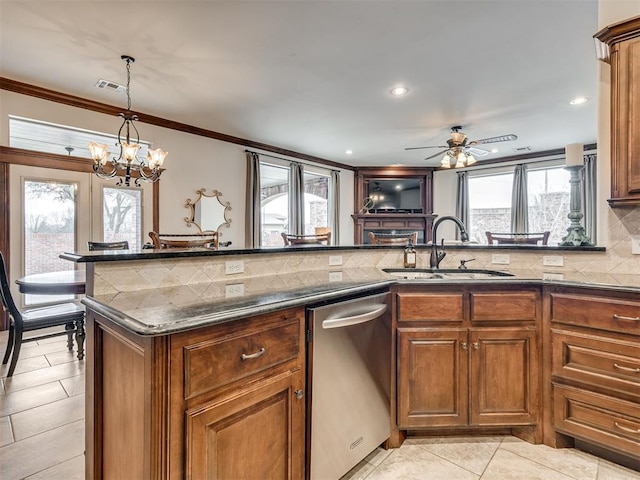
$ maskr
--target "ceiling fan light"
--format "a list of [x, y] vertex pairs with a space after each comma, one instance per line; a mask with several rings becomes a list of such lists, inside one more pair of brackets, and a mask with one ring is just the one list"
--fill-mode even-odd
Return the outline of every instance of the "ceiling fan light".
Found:
[[469, 166], [474, 164], [477, 162], [475, 158], [471, 154], [467, 154], [466, 159], [466, 165]]
[[440, 164], [441, 166], [441, 168], [450, 168], [451, 166], [450, 162], [450, 158], [448, 154], [446, 154], [442, 159]]
[[452, 131], [451, 136], [452, 141], [456, 144], [462, 144], [467, 136], [464, 133], [460, 132], [453, 132]]
[[465, 166], [465, 165], [464, 161], [459, 158], [458, 158], [455, 165], [455, 168], [461, 168]]

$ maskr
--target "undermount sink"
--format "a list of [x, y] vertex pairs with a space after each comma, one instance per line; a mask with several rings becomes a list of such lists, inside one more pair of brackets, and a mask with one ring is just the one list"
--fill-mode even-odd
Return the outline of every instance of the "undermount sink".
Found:
[[394, 268], [386, 268], [382, 271], [401, 278], [410, 280], [421, 279], [493, 279], [503, 277], [511, 277], [514, 275], [506, 272], [490, 270], [474, 269], [416, 269]]

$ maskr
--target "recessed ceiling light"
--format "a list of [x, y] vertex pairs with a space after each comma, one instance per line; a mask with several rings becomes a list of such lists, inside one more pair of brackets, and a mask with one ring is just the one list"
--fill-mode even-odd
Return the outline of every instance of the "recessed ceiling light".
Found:
[[491, 148], [491, 153], [497, 153], [499, 150], [497, 148], [493, 148], [492, 150]]
[[586, 103], [589, 100], [585, 97], [577, 97], [570, 101], [571, 106], [572, 105], [578, 105]]
[[409, 90], [405, 87], [401, 86], [397, 87], [395, 87], [390, 90], [391, 95], [396, 96], [402, 96], [407, 94]]
[[349, 149], [345, 151], [345, 154], [350, 155], [354, 154], [353, 153], [353, 151]]
[[402, 189], [402, 185], [399, 184], [395, 186], [396, 191], [397, 190], [401, 190]]

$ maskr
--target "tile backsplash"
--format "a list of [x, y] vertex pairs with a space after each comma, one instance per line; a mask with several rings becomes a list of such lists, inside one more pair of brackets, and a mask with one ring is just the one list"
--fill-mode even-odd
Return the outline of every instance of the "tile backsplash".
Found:
[[[368, 267], [385, 268], [402, 267], [403, 250], [396, 249], [359, 249], [324, 252], [320, 251], [280, 253], [262, 253], [250, 255], [169, 259], [163, 260], [96, 263], [94, 294], [107, 294], [122, 291], [134, 291], [188, 284], [207, 283], [218, 281], [232, 282], [242, 278], [294, 273], [300, 271], [337, 270]], [[637, 285], [640, 274], [640, 255], [631, 255], [631, 235], [640, 235], [640, 207], [607, 209], [608, 235], [606, 242], [598, 242], [606, 247], [606, 252], [541, 251], [497, 249], [487, 250], [461, 250], [449, 249], [440, 268], [457, 268], [461, 260], [476, 259], [468, 264], [468, 268], [538, 272], [540, 277], [545, 273], [581, 274], [584, 278], [590, 278], [599, 283], [609, 283], [623, 285]], [[237, 259], [244, 260], [244, 273], [225, 275], [225, 262]], [[417, 247], [417, 268], [429, 267], [429, 248]], [[562, 256], [563, 266], [543, 266], [544, 256]], [[492, 254], [509, 255], [509, 265], [492, 263]], [[329, 266], [329, 256], [342, 256], [342, 266]]]

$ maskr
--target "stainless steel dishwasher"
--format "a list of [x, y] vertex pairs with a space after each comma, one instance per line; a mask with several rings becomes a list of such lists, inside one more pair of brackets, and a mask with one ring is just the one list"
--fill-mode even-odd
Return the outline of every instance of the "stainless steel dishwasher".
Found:
[[388, 438], [390, 434], [390, 383], [391, 327], [389, 301], [389, 294], [385, 292], [307, 309], [308, 341], [308, 401], [311, 412], [310, 425], [310, 479], [315, 480], [337, 480]]

